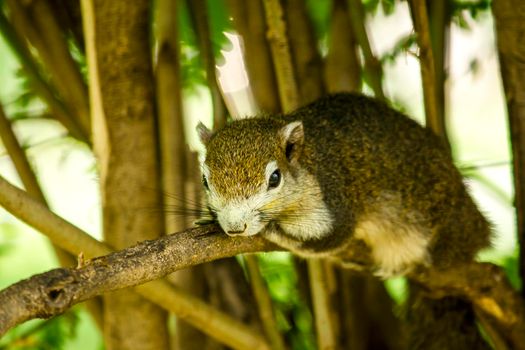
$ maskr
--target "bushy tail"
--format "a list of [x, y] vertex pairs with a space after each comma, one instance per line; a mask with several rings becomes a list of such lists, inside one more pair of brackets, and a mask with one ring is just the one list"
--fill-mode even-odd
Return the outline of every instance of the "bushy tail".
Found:
[[447, 297], [440, 299], [432, 299], [424, 296], [417, 286], [412, 284], [409, 301], [409, 307], [407, 316], [409, 344], [408, 349], [413, 350], [480, 350], [491, 349], [480, 333], [476, 323], [474, 311], [470, 303], [464, 300], [454, 297]]

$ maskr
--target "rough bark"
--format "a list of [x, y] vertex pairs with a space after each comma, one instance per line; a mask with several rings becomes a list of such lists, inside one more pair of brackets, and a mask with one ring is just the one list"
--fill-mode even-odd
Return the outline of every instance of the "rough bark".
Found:
[[[519, 263], [521, 280], [525, 282], [525, 79], [525, 48], [523, 44], [523, 39], [525, 32], [525, 2], [519, 0], [501, 1], [492, 1], [492, 6], [495, 19], [500, 66], [507, 104], [512, 150], [515, 197], [514, 204], [516, 209], [518, 240], [520, 249]], [[522, 288], [522, 294], [525, 298], [525, 288]]]
[[[121, 249], [142, 240], [154, 238], [163, 233], [163, 216], [140, 208], [160, 208], [160, 197], [158, 191], [143, 191], [144, 188], [159, 188], [158, 153], [156, 141], [154, 113], [153, 74], [150, 56], [149, 33], [149, 0], [131, 2], [119, 1], [95, 1], [91, 2], [94, 28], [93, 35], [94, 45], [87, 48], [95, 49], [95, 54], [89, 58], [96, 60], [95, 71], [99, 81], [90, 87], [90, 94], [98, 94], [102, 114], [93, 117], [97, 130], [104, 129], [103, 133], [93, 133], [95, 146], [100, 162], [100, 174], [103, 226], [106, 241], [113, 247]], [[104, 334], [106, 346], [110, 349], [164, 349], [168, 347], [168, 338], [166, 324], [166, 312], [128, 290], [105, 294]], [[99, 88], [98, 92], [92, 91]]]
[[[262, 239], [230, 239], [216, 226], [208, 226], [189, 230], [150, 241], [145, 241], [135, 246], [112, 254], [87, 261], [75, 268], [56, 269], [20, 282], [0, 292], [0, 299], [5, 307], [0, 312], [0, 335], [16, 324], [35, 317], [50, 317], [61, 313], [77, 303], [97, 295], [122, 288], [138, 285], [165, 275], [176, 269], [181, 269], [218, 258], [230, 256], [245, 252], [274, 249], [273, 245]], [[245, 326], [232, 320], [224, 324], [225, 316], [210, 311], [201, 314], [210, 318], [201, 320], [200, 329], [220, 327], [223, 334], [213, 334], [227, 340], [227, 345], [243, 349], [254, 347], [261, 350], [267, 348], [261, 338], [247, 331]], [[149, 298], [156, 293], [151, 293], [153, 289], [169, 288], [169, 284], [163, 284], [159, 281], [141, 286], [137, 291]], [[181, 312], [180, 317], [194, 323], [193, 315]], [[201, 306], [196, 304], [196, 308]]]

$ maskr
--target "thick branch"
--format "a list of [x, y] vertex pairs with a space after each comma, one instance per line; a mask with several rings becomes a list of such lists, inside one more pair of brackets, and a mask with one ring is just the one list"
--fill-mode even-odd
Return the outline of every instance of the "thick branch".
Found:
[[[230, 238], [222, 234], [217, 226], [211, 226], [191, 229], [154, 240], [144, 241], [133, 247], [101, 257], [90, 260], [83, 266], [76, 268], [61, 268], [37, 275], [17, 283], [0, 292], [0, 303], [3, 307], [0, 311], [0, 335], [16, 324], [37, 317], [50, 317], [61, 313], [78, 303], [103, 293], [144, 283], [163, 276], [175, 270], [242, 253], [273, 250], [275, 246], [260, 238]], [[248, 332], [241, 332], [228, 341], [229, 345], [238, 348], [265, 348], [264, 341], [257, 336], [246, 337]], [[157, 299], [163, 289], [172, 289], [173, 287], [159, 281], [143, 285], [136, 291], [150, 299]], [[227, 328], [228, 323], [216, 321], [218, 316], [223, 322], [225, 317], [209, 308], [206, 315], [206, 322], [213, 321], [208, 327], [216, 327]], [[235, 327], [222, 337], [232, 338], [231, 334], [238, 326], [244, 331], [242, 324], [235, 322]], [[192, 321], [195, 317], [187, 313], [179, 313], [179, 317]], [[242, 338], [236, 338], [242, 333]]]
[[[92, 257], [109, 254], [112, 250], [104, 244], [94, 239], [73, 225], [62, 219], [50, 211], [43, 205], [24, 192], [9, 183], [0, 177], [0, 205], [8, 211], [29, 225], [50, 237], [56, 244], [72, 253], [78, 254], [82, 252], [86, 257]], [[141, 287], [138, 291], [146, 298], [171, 311], [203, 331], [223, 342], [235, 348], [240, 348], [250, 342], [245, 340], [254, 338], [253, 331], [244, 326], [192, 296], [162, 282], [156, 281], [153, 285], [149, 284]], [[2, 312], [16, 312], [11, 316], [6, 316], [9, 322], [3, 320], [0, 313], [0, 335], [3, 331], [1, 327], [8, 328], [16, 324], [11, 322], [22, 322], [26, 319], [40, 317], [29, 309], [10, 310], [10, 303], [0, 301], [4, 308]], [[234, 335], [228, 328], [235, 329]], [[208, 321], [213, 317], [213, 322]]]
[[518, 292], [514, 290], [500, 267], [486, 263], [472, 263], [442, 271], [436, 270], [428, 270], [414, 274], [414, 280], [423, 285], [437, 297], [442, 297], [452, 295], [459, 296], [469, 300], [478, 310], [484, 314], [506, 339], [513, 349], [525, 349], [525, 306]]

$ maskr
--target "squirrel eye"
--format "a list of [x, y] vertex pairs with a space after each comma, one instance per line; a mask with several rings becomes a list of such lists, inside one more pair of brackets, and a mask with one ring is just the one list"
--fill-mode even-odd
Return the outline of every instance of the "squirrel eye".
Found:
[[270, 175], [268, 183], [268, 189], [270, 189], [278, 187], [281, 181], [281, 173], [279, 169], [277, 169]]
[[203, 185], [207, 191], [208, 189], [209, 191], [209, 186], [205, 175], [202, 176], [202, 181]]

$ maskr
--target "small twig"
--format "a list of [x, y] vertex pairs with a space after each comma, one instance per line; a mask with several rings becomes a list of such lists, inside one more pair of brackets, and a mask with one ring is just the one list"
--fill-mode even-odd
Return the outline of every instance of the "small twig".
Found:
[[47, 205], [46, 200], [40, 186], [23, 149], [20, 145], [12, 129], [11, 123], [7, 118], [1, 105], [0, 106], [0, 138], [16, 169], [18, 174], [21, 179], [24, 186], [29, 194], [31, 194], [34, 198]]

